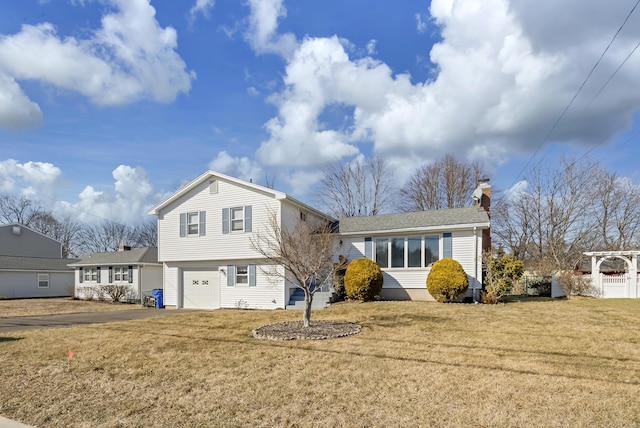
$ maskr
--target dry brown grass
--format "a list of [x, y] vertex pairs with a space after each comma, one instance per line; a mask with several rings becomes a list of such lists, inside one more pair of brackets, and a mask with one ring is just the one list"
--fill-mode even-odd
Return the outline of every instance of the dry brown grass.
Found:
[[69, 298], [41, 298], [39, 299], [18, 299], [0, 300], [0, 318], [4, 317], [25, 316], [36, 316], [56, 314], [91, 312], [102, 312], [120, 310], [125, 310], [139, 308], [141, 305], [92, 301], [76, 300]]
[[[515, 302], [504, 305], [470, 305], [415, 302], [381, 302], [361, 304], [342, 304], [314, 313], [314, 318], [355, 321], [364, 327], [359, 335], [323, 341], [276, 342], [251, 338], [250, 330], [266, 323], [299, 319], [300, 312], [228, 310], [182, 314], [128, 322], [20, 332], [0, 336], [0, 359], [3, 363], [0, 381], [0, 414], [39, 426], [117, 427], [303, 426], [360, 427], [397, 426], [520, 426], [535, 427], [566, 426], [638, 426], [640, 422], [640, 337], [640, 300], [566, 300], [562, 301]], [[72, 362], [66, 358], [69, 347], [75, 352]]]

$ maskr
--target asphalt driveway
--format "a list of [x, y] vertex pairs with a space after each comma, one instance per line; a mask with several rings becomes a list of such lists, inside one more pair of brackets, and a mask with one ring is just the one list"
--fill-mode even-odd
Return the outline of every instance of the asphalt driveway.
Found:
[[178, 309], [173, 309], [169, 310], [163, 309], [141, 308], [137, 309], [106, 312], [82, 313], [59, 314], [53, 315], [29, 316], [24, 316], [0, 318], [0, 333], [4, 333], [23, 330], [59, 327], [64, 327], [88, 324], [105, 323], [141, 319], [158, 316], [169, 316], [175, 314], [188, 312], [190, 310]]

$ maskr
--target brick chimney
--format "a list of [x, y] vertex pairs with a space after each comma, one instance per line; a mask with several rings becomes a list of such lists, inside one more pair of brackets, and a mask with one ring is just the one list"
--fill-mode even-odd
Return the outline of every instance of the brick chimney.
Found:
[[[491, 213], [490, 207], [491, 203], [491, 186], [488, 179], [484, 178], [478, 181], [478, 186], [473, 193], [473, 198], [477, 206], [486, 211], [490, 219]], [[491, 242], [490, 229], [485, 229], [482, 233], [482, 247], [483, 251], [489, 251], [491, 248]]]
[[131, 250], [131, 246], [128, 246], [123, 243], [120, 243], [118, 249], [119, 252], [124, 251], [129, 251]]

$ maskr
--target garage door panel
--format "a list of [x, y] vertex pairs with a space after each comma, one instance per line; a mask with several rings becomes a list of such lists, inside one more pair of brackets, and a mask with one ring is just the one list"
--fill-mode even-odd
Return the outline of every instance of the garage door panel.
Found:
[[208, 309], [216, 309], [220, 307], [219, 298], [219, 290], [218, 271], [212, 270], [201, 270], [197, 271], [191, 270], [185, 270], [183, 273], [183, 308]]

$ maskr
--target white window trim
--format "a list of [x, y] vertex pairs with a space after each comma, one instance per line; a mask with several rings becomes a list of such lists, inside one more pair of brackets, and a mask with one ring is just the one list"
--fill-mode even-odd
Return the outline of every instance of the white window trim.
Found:
[[[200, 218], [200, 214], [199, 210], [194, 212], [187, 212], [186, 215], [186, 236], [199, 236]], [[195, 223], [191, 223], [190, 221], [192, 217], [195, 217]], [[191, 226], [195, 226], [195, 232], [191, 232]]]
[[[229, 233], [244, 233], [245, 229], [245, 206], [237, 206], [229, 208]], [[242, 225], [240, 229], [234, 229], [234, 222], [241, 222]], [[234, 217], [234, 212], [240, 212], [240, 218], [236, 219]]]
[[92, 282], [97, 283], [98, 281], [98, 271], [96, 267], [88, 267], [83, 269], [84, 277], [84, 282]]
[[[247, 265], [236, 265], [235, 268], [235, 273], [234, 284], [237, 286], [249, 286], [249, 266]], [[239, 282], [237, 278], [242, 277], [246, 278], [246, 282]], [[245, 273], [241, 274], [239, 272], [242, 267], [244, 269]]]
[[[439, 234], [417, 235], [395, 236], [381, 236], [372, 238], [372, 252], [371, 252], [373, 261], [377, 262], [377, 241], [387, 239], [387, 267], [380, 268], [384, 270], [400, 270], [423, 269], [430, 269], [430, 266], [425, 263], [425, 257], [426, 253], [425, 249], [426, 239], [427, 236], [438, 236], [438, 260], [442, 259], [443, 249], [443, 237], [441, 233]], [[409, 262], [409, 238], [417, 238], [420, 237], [420, 266], [408, 266]], [[392, 258], [393, 240], [395, 239], [403, 239], [404, 244], [403, 261], [403, 267], [392, 267], [393, 256]]]
[[[49, 288], [50, 284], [50, 278], [49, 274], [37, 274], [37, 284], [38, 288]], [[43, 280], [41, 280], [41, 276], [42, 277], [46, 278], [46, 286], [39, 285], [43, 282]]]

